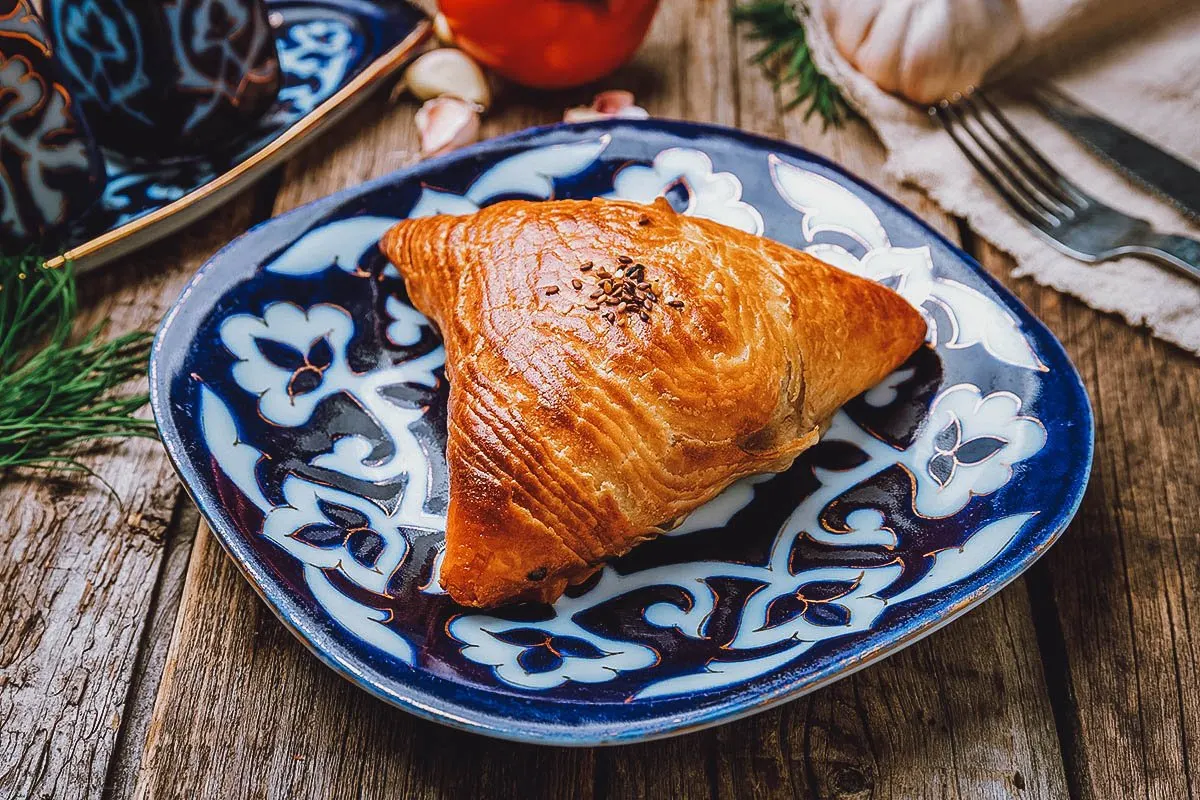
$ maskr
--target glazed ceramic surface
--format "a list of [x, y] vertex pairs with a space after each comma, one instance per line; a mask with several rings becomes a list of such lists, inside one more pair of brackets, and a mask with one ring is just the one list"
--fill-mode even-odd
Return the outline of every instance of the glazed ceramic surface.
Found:
[[99, 141], [110, 148], [137, 155], [203, 151], [239, 135], [273, 105], [280, 85], [280, 67], [263, 0], [43, 0], [56, 57], [62, 65]]
[[65, 255], [84, 270], [164, 236], [214, 207], [263, 174], [360, 101], [372, 87], [399, 70], [418, 45], [429, 25], [422, 12], [402, 0], [369, 3], [363, 0], [265, 0], [283, 79], [274, 105], [239, 136], [201, 157], [146, 160], [109, 151], [107, 159], [107, 185], [99, 202], [73, 228]]
[[80, 117], [74, 96], [65, 86], [60, 66], [52, 55], [48, 36], [28, 0], [0, 0], [0, 245], [15, 251], [34, 240], [43, 240], [56, 234], [68, 220], [88, 210], [103, 188], [104, 168], [102, 157]]
[[[877, 191], [806, 151], [725, 129], [652, 121], [550, 127], [484, 143], [301, 208], [251, 231], [214, 257], [191, 283], [159, 332], [152, 369], [153, 404], [165, 445], [212, 528], [268, 604], [323, 661], [370, 692], [427, 718], [505, 738], [574, 745], [629, 741], [677, 733], [752, 712], [821, 686], [919, 638], [1002, 588], [1053, 542], [1075, 511], [1090, 469], [1093, 421], [1079, 378], [1052, 335], [963, 253]], [[670, 534], [640, 546], [555, 603], [472, 611], [453, 604], [438, 585], [447, 497], [445, 356], [434, 328], [406, 302], [402, 280], [377, 249], [378, 238], [398, 217], [471, 211], [498, 199], [608, 196], [648, 201], [662, 193], [679, 211], [772, 237], [895, 288], [927, 317], [930, 346], [837, 414], [823, 440], [786, 472], [738, 482]]]

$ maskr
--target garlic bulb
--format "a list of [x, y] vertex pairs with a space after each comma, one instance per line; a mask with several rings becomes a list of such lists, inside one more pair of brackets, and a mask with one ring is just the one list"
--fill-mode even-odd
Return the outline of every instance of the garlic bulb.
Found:
[[1018, 0], [825, 0], [824, 17], [834, 43], [849, 63], [885, 90], [922, 104], [929, 104], [982, 83], [985, 77], [1018, 48], [1024, 29]]
[[422, 156], [440, 155], [478, 140], [480, 131], [480, 117], [478, 107], [459, 98], [444, 96], [427, 101], [416, 113], [415, 122], [420, 135]]
[[446, 95], [458, 98], [475, 104], [485, 111], [490, 104], [491, 96], [486, 77], [476, 63], [459, 49], [444, 48], [427, 52], [416, 59], [407, 69], [404, 76], [404, 84], [417, 98], [423, 101]]

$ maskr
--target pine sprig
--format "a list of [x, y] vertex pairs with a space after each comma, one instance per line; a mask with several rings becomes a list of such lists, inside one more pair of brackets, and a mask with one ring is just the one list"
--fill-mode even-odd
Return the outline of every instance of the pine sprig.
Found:
[[787, 84], [794, 87], [795, 96], [784, 107], [788, 110], [807, 103], [805, 120], [817, 113], [826, 125], [840, 126], [853, 112], [838, 87], [817, 68], [808, 45], [804, 26], [794, 12], [793, 0], [755, 0], [734, 8], [733, 15], [735, 22], [749, 25], [750, 38], [763, 43], [762, 49], [751, 60], [765, 69], [777, 88]]
[[148, 402], [147, 393], [123, 394], [116, 391], [129, 381], [145, 375], [152, 335], [138, 331], [105, 341], [101, 324], [75, 338], [74, 321], [78, 307], [74, 273], [70, 265], [50, 270], [33, 252], [15, 256], [0, 255], [0, 480], [8, 469], [18, 467], [89, 472], [76, 458], [78, 448], [104, 439], [134, 436], [154, 436], [153, 422], [132, 416]]

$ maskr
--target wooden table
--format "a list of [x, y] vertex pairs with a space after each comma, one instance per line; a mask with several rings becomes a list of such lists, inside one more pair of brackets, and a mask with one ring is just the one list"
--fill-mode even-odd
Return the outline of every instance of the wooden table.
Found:
[[[753, 718], [676, 739], [611, 749], [567, 750], [508, 744], [442, 728], [387, 706], [323, 668], [270, 614], [199, 520], [156, 442], [125, 442], [87, 461], [123, 498], [122, 506], [95, 482], [76, 487], [18, 474], [0, 488], [0, 796], [14, 798], [157, 797], [490, 798], [494, 797], [1149, 798], [1192, 798], [1200, 791], [1200, 639], [1191, 622], [1200, 619], [1200, 371], [1194, 358], [1065, 296], [1009, 276], [1011, 263], [920, 196], [890, 183], [880, 170], [881, 147], [862, 125], [829, 132], [791, 112], [747, 58], [755, 49], [729, 25], [731, 0], [673, 0], [665, 4], [637, 60], [602, 86], [630, 88], [654, 115], [716, 122], [802, 143], [887, 189], [970, 251], [1024, 300], [1065, 343], [1091, 394], [1098, 424], [1095, 470], [1081, 510], [1060, 543], [1022, 579], [954, 625], [834, 686]], [[405, 165], [416, 147], [412, 102], [377, 97], [261, 185], [186, 232], [85, 280], [91, 316], [112, 318], [114, 330], [154, 327], [190, 275], [216, 248], [257, 221]], [[484, 127], [487, 136], [559, 119], [564, 106], [589, 100], [589, 90], [547, 96], [505, 91]]]

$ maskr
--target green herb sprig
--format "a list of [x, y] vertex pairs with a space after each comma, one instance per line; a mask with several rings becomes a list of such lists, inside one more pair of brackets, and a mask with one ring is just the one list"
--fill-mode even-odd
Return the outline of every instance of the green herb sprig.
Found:
[[73, 335], [78, 305], [73, 267], [46, 268], [44, 260], [30, 252], [16, 256], [0, 254], [0, 481], [11, 467], [91, 472], [77, 459], [78, 448], [105, 439], [134, 436], [154, 437], [153, 422], [132, 416], [148, 402], [147, 393], [121, 394], [115, 391], [132, 379], [145, 375], [152, 335], [139, 331], [105, 341], [101, 324], [77, 337]]
[[825, 126], [839, 127], [853, 112], [838, 87], [817, 68], [808, 45], [804, 27], [794, 10], [794, 0], [754, 0], [734, 8], [733, 14], [734, 22], [749, 25], [751, 39], [764, 43], [762, 49], [753, 56], [753, 62], [762, 66], [778, 88], [786, 84], [794, 87], [795, 96], [784, 107], [788, 110], [807, 103], [805, 120], [816, 114], [821, 117]]

